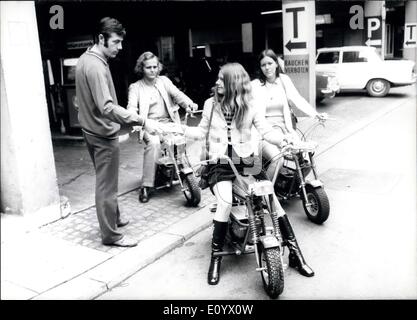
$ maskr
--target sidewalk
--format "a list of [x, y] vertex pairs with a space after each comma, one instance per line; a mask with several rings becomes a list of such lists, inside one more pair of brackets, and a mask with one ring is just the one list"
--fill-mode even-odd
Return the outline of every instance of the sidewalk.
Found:
[[[195, 234], [211, 225], [212, 215], [206, 206], [213, 200], [209, 191], [205, 189], [199, 208], [186, 207], [184, 198], [178, 189], [158, 192], [147, 205], [137, 202], [138, 194], [135, 188], [119, 195], [120, 210], [131, 223], [125, 227], [125, 233], [141, 241], [138, 246], [133, 248], [123, 248], [109, 247], [101, 245], [97, 220], [94, 207], [88, 207], [75, 214], [39, 229], [28, 232], [22, 232], [16, 219], [2, 218], [1, 225], [2, 240], [1, 245], [1, 299], [93, 299], [176, 247], [181, 246], [184, 242]], [[334, 146], [348, 140], [351, 135], [394, 110], [402, 108], [413, 99], [415, 106], [415, 85], [406, 91], [412, 94], [406, 99], [393, 99], [391, 103], [368, 116], [359, 117], [354, 121], [347, 116], [343, 118], [335, 116], [337, 120], [333, 122], [315, 138], [321, 145], [317, 153], [320, 162], [332, 161], [323, 155]], [[308, 120], [299, 124], [308, 127]], [[347, 108], [352, 102], [345, 102]], [[373, 100], [377, 105], [379, 100]]]
[[94, 206], [88, 209], [36, 230], [27, 233], [19, 232], [19, 222], [2, 219], [1, 270], [1, 299], [91, 299], [110, 288], [179, 245], [192, 236], [210, 225], [212, 217], [206, 208], [210, 195], [205, 190], [199, 208], [185, 207], [185, 200], [179, 188], [167, 192], [159, 192], [147, 205], [139, 203], [137, 190], [122, 195], [118, 198], [121, 211], [130, 222], [127, 226], [123, 228], [123, 232], [139, 241], [139, 246], [132, 248], [125, 248], [106, 246], [101, 244], [98, 224]]

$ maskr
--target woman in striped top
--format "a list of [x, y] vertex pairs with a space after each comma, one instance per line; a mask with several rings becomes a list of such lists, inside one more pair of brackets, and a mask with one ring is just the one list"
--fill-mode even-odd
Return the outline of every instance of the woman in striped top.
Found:
[[[255, 161], [258, 143], [253, 143], [252, 127], [255, 127], [262, 137], [270, 143], [282, 147], [286, 142], [281, 130], [273, 129], [259, 112], [254, 99], [252, 99], [250, 79], [245, 69], [239, 63], [228, 63], [221, 68], [216, 83], [214, 97], [208, 99], [205, 103], [201, 123], [196, 127], [185, 127], [186, 138], [194, 138], [200, 140], [205, 140], [210, 125], [208, 140], [209, 150], [209, 158], [217, 158], [226, 154], [231, 158], [239, 173], [244, 173], [261, 177], [261, 168], [256, 169], [253, 162], [260, 163], [260, 161]], [[212, 244], [212, 252], [218, 252], [222, 250], [225, 240], [228, 223], [227, 223], [232, 206], [232, 185], [235, 175], [227, 162], [222, 161], [208, 165], [208, 176], [209, 185], [217, 200], [217, 206], [214, 218], [214, 226]], [[283, 236], [294, 245], [290, 247], [290, 265], [298, 268], [301, 273], [308, 276], [314, 275], [313, 271], [305, 262], [302, 256], [288, 219], [277, 199], [275, 205], [280, 216], [279, 221]], [[212, 256], [208, 274], [208, 284], [215, 285], [219, 282], [221, 257]]]

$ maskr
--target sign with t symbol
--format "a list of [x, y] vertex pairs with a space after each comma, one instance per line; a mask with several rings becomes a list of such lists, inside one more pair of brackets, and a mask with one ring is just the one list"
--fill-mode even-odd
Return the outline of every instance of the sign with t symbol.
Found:
[[417, 22], [412, 22], [414, 23], [407, 23], [405, 24], [404, 35], [404, 48], [416, 48], [417, 46]]
[[303, 54], [307, 54], [307, 45], [308, 25], [306, 22], [306, 6], [301, 2], [291, 3], [283, 4], [283, 22], [286, 30], [283, 36], [285, 51], [284, 53]]
[[315, 101], [315, 58], [316, 54], [315, 45], [315, 1], [296, 1], [284, 0], [282, 4], [283, 44], [283, 49], [285, 68], [285, 72], [290, 77], [300, 94], [309, 102], [314, 105]]

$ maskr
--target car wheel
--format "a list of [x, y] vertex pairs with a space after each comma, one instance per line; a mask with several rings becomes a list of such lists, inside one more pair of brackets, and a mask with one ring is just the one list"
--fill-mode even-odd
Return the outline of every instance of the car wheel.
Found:
[[373, 79], [368, 82], [368, 83], [366, 87], [367, 90], [369, 95], [375, 97], [384, 97], [389, 92], [390, 88], [390, 84], [387, 80], [381, 79]]

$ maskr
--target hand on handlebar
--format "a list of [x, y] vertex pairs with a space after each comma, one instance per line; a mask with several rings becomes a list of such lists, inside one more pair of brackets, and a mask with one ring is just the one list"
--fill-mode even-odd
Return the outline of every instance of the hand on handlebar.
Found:
[[188, 126], [184, 124], [181, 124], [180, 126], [183, 133], [185, 134], [186, 131]]
[[300, 140], [297, 138], [293, 136], [295, 135], [290, 134], [286, 134], [282, 140], [279, 146], [281, 148], [282, 148], [289, 144], [293, 144], [297, 141], [295, 140]]
[[198, 105], [194, 103], [190, 104], [188, 107], [187, 105], [186, 112], [191, 115], [192, 115], [192, 113], [198, 110]]
[[193, 112], [197, 111], [198, 109], [198, 105], [195, 103], [193, 103], [188, 107], [191, 108]]
[[163, 131], [158, 122], [154, 120], [150, 119], [146, 119], [146, 121], [144, 127], [144, 128], [148, 133], [153, 134], [162, 134], [163, 132]]
[[320, 121], [324, 121], [328, 119], [329, 117], [327, 113], [318, 113], [316, 116], [316, 118], [320, 120]]

